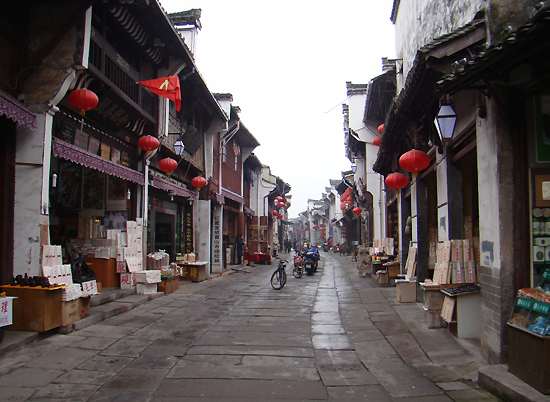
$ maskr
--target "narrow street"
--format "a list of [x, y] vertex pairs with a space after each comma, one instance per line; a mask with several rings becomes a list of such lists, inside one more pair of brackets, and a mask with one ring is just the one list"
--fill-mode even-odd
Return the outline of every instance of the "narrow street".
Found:
[[475, 382], [481, 360], [478, 346], [454, 337], [445, 329], [427, 329], [420, 303], [400, 304], [395, 299], [395, 288], [379, 288], [373, 278], [359, 277], [351, 257], [322, 252], [319, 270], [313, 275], [296, 279], [291, 275], [292, 255], [281, 255], [289, 261], [287, 285], [280, 291], [273, 290], [268, 282], [276, 265], [241, 266], [234, 273], [198, 283], [186, 283], [177, 292], [157, 299], [95, 325], [67, 335], [54, 335], [0, 358], [0, 393], [3, 401], [133, 401], [276, 400], [404, 401], [489, 401], [498, 399], [478, 388]]

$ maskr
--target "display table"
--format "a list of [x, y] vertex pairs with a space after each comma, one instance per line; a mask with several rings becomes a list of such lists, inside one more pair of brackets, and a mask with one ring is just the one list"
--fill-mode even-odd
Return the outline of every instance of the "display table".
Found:
[[177, 262], [177, 264], [181, 269], [181, 274], [180, 279], [185, 280], [190, 280], [193, 282], [200, 282], [206, 279], [207, 275], [206, 271], [208, 266], [208, 262], [196, 261], [195, 262], [189, 261], [185, 261], [181, 262]]
[[87, 257], [85, 261], [88, 266], [95, 272], [96, 276], [96, 281], [102, 284], [102, 287], [107, 287], [111, 288], [114, 287], [118, 288], [120, 285], [120, 281], [117, 273], [116, 266], [116, 259], [112, 258], [108, 259], [97, 258], [91, 257]]
[[481, 333], [481, 317], [480, 313], [481, 307], [481, 299], [479, 290], [470, 292], [454, 294], [447, 292], [450, 288], [441, 290], [445, 295], [442, 311], [441, 315], [449, 325], [449, 331], [459, 338], [479, 338]]
[[270, 263], [271, 261], [271, 255], [266, 253], [245, 253], [244, 259], [250, 261], [250, 262], [261, 263]]
[[4, 292], [9, 296], [17, 298], [13, 300], [13, 324], [7, 328], [13, 330], [43, 332], [58, 327], [62, 326], [63, 309], [62, 294], [63, 287], [48, 288], [13, 286], [6, 285], [1, 287]]

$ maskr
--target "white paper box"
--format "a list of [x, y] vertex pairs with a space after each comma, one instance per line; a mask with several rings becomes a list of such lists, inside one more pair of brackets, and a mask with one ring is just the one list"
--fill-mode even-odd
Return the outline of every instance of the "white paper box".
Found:
[[463, 240], [451, 240], [451, 261], [454, 262], [459, 262], [463, 260]]
[[156, 283], [152, 284], [136, 283], [136, 293], [139, 294], [153, 294], [157, 292], [157, 285]]

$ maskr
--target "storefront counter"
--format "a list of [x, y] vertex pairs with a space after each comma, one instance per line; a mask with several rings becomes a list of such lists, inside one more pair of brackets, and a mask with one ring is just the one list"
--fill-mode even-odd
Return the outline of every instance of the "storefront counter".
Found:
[[266, 253], [245, 253], [244, 259], [250, 261], [250, 262], [261, 263], [270, 263], [271, 261], [271, 255]]

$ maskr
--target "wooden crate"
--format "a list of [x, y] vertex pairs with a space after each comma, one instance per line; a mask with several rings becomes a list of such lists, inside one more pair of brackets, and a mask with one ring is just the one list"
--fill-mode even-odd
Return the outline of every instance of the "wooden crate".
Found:
[[157, 287], [158, 292], [164, 292], [164, 294], [168, 294], [173, 292], [179, 289], [179, 277], [177, 276], [167, 278], [163, 278], [161, 282], [159, 283], [158, 284], [158, 289]]
[[69, 301], [61, 301], [61, 326], [64, 326], [72, 324], [80, 319], [80, 299]]

